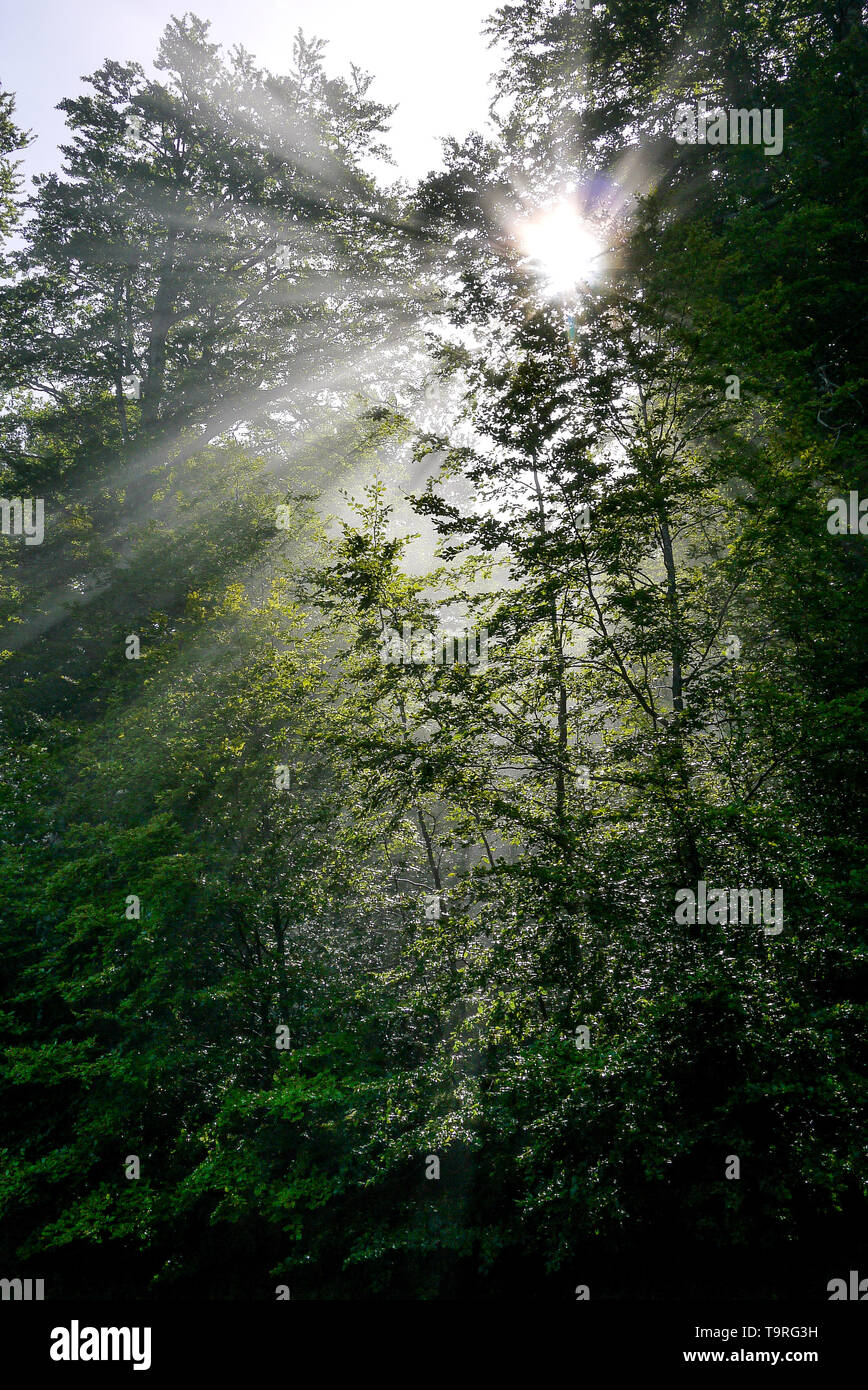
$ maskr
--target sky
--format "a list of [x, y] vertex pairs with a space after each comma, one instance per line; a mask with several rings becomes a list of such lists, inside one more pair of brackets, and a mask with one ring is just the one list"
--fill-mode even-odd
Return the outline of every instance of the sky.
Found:
[[399, 108], [393, 117], [391, 143], [396, 163], [395, 175], [414, 180], [441, 164], [439, 138], [484, 128], [491, 93], [488, 80], [498, 61], [480, 30], [500, 0], [439, 0], [432, 6], [413, 0], [225, 0], [179, 0], [0, 0], [0, 88], [16, 93], [15, 122], [39, 137], [23, 157], [22, 172], [27, 176], [59, 167], [58, 145], [64, 138], [63, 114], [54, 109], [59, 101], [82, 90], [81, 77], [95, 71], [106, 58], [140, 62], [149, 75], [160, 35], [171, 15], [191, 11], [212, 23], [210, 38], [228, 48], [239, 42], [272, 71], [288, 71], [296, 29], [328, 41], [325, 63], [330, 76], [348, 75], [351, 61], [376, 77], [368, 96]]

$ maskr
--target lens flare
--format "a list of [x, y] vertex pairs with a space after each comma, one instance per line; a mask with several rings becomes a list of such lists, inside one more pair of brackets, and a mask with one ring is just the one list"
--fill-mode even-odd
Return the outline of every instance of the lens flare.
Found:
[[593, 276], [599, 270], [599, 260], [605, 248], [587, 221], [570, 204], [561, 204], [544, 211], [519, 225], [516, 231], [517, 239], [525, 256], [536, 265], [548, 291], [554, 294], [568, 293]]

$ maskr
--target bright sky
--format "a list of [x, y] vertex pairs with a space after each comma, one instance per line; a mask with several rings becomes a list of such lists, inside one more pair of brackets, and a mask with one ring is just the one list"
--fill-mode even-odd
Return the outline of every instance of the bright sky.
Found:
[[441, 165], [439, 138], [484, 127], [490, 94], [487, 78], [498, 63], [481, 32], [483, 22], [501, 0], [439, 0], [431, 6], [411, 0], [205, 0], [188, 3], [159, 0], [0, 0], [0, 87], [16, 93], [16, 122], [39, 137], [24, 157], [23, 172], [30, 174], [56, 168], [64, 127], [56, 102], [81, 91], [81, 77], [95, 71], [106, 58], [140, 62], [149, 75], [160, 35], [172, 13], [183, 14], [187, 8], [212, 23], [210, 38], [228, 48], [239, 42], [273, 72], [289, 70], [293, 35], [300, 26], [306, 35], [327, 39], [326, 65], [331, 75], [349, 75], [350, 60], [375, 76], [369, 96], [386, 104], [400, 104], [392, 123], [391, 145], [397, 162], [396, 174], [412, 180]]

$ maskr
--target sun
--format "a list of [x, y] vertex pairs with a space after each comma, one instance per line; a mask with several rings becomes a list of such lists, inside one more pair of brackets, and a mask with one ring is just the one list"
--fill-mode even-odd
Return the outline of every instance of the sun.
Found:
[[536, 265], [548, 291], [553, 294], [568, 294], [599, 271], [599, 260], [605, 249], [592, 228], [571, 204], [562, 203], [545, 210], [522, 223], [516, 229], [517, 239], [525, 256]]

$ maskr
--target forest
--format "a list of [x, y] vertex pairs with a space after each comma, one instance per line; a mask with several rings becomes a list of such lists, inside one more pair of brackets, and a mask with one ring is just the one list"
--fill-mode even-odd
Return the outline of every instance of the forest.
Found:
[[371, 73], [333, 70], [325, 41], [300, 30], [284, 72], [214, 42], [206, 18], [168, 17], [150, 76], [139, 63], [110, 57], [65, 101], [62, 164], [24, 186], [17, 164], [33, 135], [19, 125], [11, 73], [0, 79], [0, 1275], [43, 1278], [53, 1298], [176, 1300], [821, 1299], [865, 1259], [868, 959], [866, 594], [868, 590], [868, 235], [868, 10], [848, 0], [494, 0], [486, 31], [496, 44], [489, 129], [444, 139], [442, 167], [411, 183], [388, 165], [393, 107], [373, 99]]

